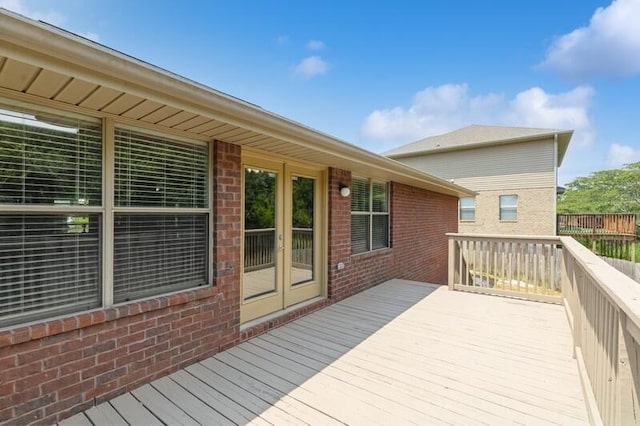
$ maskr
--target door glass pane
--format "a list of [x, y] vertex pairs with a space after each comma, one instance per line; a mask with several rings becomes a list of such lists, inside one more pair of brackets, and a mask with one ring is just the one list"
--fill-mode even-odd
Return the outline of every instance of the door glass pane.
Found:
[[243, 299], [247, 299], [275, 291], [276, 287], [276, 252], [278, 242], [276, 236], [276, 190], [277, 174], [274, 172], [245, 167], [245, 182], [244, 253]]
[[293, 176], [291, 189], [292, 195], [292, 248], [291, 271], [291, 284], [294, 285], [304, 283], [313, 280], [314, 241], [314, 200], [315, 180], [310, 178]]

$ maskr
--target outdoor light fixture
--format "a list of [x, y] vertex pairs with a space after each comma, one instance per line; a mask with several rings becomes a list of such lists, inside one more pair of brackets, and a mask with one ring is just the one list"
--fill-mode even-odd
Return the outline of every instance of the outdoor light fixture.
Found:
[[346, 185], [341, 183], [340, 185], [339, 183], [339, 189], [340, 195], [344, 197], [348, 197], [351, 193], [351, 192], [350, 188]]

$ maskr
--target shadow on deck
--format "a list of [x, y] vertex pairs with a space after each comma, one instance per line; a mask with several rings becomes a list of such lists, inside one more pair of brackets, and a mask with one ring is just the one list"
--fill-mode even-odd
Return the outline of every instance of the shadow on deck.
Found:
[[81, 413], [61, 423], [68, 424], [399, 424], [588, 424], [576, 363], [572, 356], [571, 332], [562, 306], [450, 291], [443, 287], [401, 280], [392, 280], [257, 337], [238, 346]]

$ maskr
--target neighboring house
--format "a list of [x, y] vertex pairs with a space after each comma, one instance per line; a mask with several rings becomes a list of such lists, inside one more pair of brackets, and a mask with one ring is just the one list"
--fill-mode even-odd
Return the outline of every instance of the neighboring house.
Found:
[[538, 235], [556, 235], [556, 210], [557, 170], [561, 165], [571, 138], [574, 131], [547, 129], [472, 125], [452, 132], [427, 138], [388, 151], [384, 155], [403, 163], [468, 188], [478, 193], [475, 197], [461, 197], [459, 208], [459, 231], [467, 233]]
[[457, 198], [474, 194], [470, 190], [338, 140], [247, 103], [57, 28], [0, 10], [0, 423], [50, 423], [174, 371], [288, 321], [394, 277], [444, 284], [447, 278], [447, 232], [457, 232]]

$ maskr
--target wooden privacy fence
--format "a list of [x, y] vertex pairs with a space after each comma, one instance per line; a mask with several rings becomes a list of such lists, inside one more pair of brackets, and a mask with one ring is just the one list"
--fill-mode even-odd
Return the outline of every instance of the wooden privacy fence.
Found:
[[557, 214], [557, 231], [558, 235], [566, 236], [585, 237], [626, 237], [635, 240], [637, 231], [637, 215], [633, 214]]
[[[640, 424], [640, 407], [638, 396], [640, 387], [640, 285], [612, 267], [571, 237], [540, 237], [449, 234], [449, 289], [520, 297], [532, 300], [558, 302], [564, 305], [572, 332], [575, 356], [579, 369], [591, 424], [620, 425]], [[505, 288], [505, 284], [514, 281], [518, 283]]]

